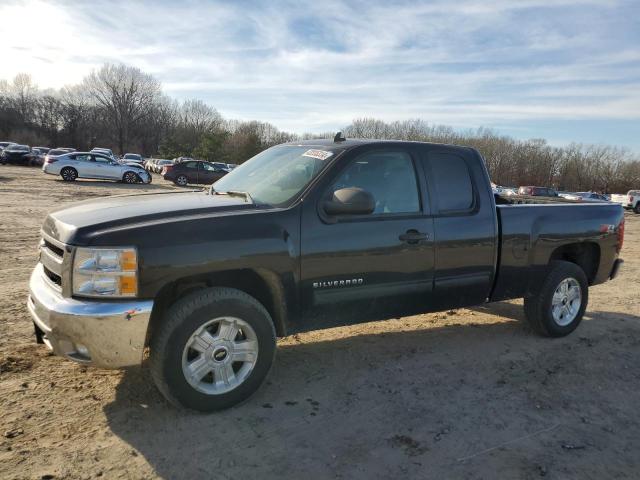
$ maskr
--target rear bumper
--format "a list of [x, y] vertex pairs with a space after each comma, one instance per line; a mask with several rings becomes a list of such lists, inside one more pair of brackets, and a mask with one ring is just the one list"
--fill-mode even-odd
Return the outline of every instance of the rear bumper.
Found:
[[620, 259], [616, 259], [614, 262], [609, 278], [611, 280], [612, 280], [618, 275], [619, 271], [622, 266], [624, 262], [624, 260]]
[[118, 301], [79, 300], [63, 297], [50, 287], [44, 279], [42, 265], [38, 264], [32, 274], [29, 286], [30, 292], [27, 305], [34, 322], [38, 336], [56, 355], [68, 358], [77, 362], [105, 368], [120, 368], [141, 364], [147, 331], [153, 304], [152, 300]]

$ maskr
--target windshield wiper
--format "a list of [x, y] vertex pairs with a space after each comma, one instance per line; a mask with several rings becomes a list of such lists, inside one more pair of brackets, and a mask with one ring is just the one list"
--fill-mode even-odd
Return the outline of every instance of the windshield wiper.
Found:
[[226, 192], [227, 195], [234, 196], [240, 196], [244, 197], [247, 201], [247, 202], [255, 204], [251, 196], [248, 192], [232, 190], [230, 190]]
[[235, 196], [240, 196], [245, 198], [247, 202], [258, 205], [256, 203], [248, 192], [235, 190], [230, 190], [225, 192], [217, 191], [212, 188], [211, 189], [210, 194], [224, 195]]

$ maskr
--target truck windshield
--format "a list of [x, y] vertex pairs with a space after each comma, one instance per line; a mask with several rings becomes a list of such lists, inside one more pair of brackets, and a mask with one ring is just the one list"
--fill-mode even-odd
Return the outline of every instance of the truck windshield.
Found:
[[280, 205], [286, 204], [302, 191], [335, 156], [336, 152], [327, 150], [317, 147], [294, 145], [282, 145], [270, 148], [253, 157], [227, 174], [213, 185], [212, 190], [220, 194], [228, 192], [246, 192], [255, 204]]

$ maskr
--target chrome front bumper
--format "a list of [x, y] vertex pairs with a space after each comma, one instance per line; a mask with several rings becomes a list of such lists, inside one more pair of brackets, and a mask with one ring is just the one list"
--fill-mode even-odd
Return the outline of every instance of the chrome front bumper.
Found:
[[30, 293], [27, 306], [35, 324], [41, 333], [43, 342], [56, 354], [78, 362], [105, 368], [119, 368], [141, 364], [148, 325], [153, 305], [153, 300], [114, 301], [82, 300], [66, 298], [52, 288], [45, 279], [42, 265], [38, 264], [31, 275], [30, 284]]

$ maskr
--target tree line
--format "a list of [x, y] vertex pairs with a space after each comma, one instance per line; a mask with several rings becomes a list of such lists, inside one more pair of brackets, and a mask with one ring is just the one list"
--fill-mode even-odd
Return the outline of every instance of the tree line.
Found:
[[[178, 101], [164, 94], [159, 80], [136, 68], [123, 65], [106, 64], [85, 77], [81, 83], [56, 90], [40, 90], [28, 74], [18, 74], [12, 81], [0, 80], [0, 140], [10, 140], [35, 146], [68, 147], [84, 150], [97, 146], [111, 148], [118, 153], [133, 152], [168, 158], [186, 156], [230, 163], [240, 163], [272, 145], [300, 139], [319, 138], [332, 138], [335, 132], [298, 135], [285, 132], [266, 122], [224, 119], [216, 109], [198, 99]], [[608, 145], [589, 145], [573, 143], [564, 147], [552, 146], [542, 139], [518, 140], [486, 128], [469, 131], [461, 131], [445, 126], [431, 124], [421, 119], [387, 122], [371, 118], [358, 118], [342, 130], [347, 137], [409, 140], [461, 144], [477, 148], [484, 157], [493, 183], [509, 186], [528, 185], [552, 186], [560, 190], [618, 192], [640, 188], [640, 158], [628, 150]]]

